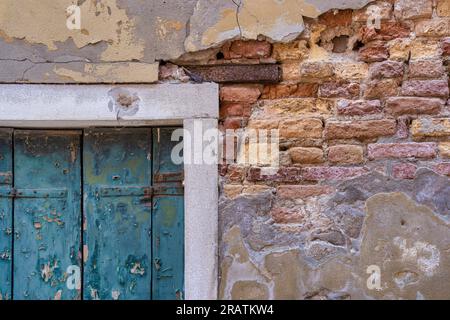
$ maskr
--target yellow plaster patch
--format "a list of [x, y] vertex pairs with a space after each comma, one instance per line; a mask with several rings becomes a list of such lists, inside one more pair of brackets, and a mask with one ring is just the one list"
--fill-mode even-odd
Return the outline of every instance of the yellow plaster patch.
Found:
[[[206, 31], [202, 38], [202, 45], [206, 46], [208, 47], [226, 40], [230, 38], [229, 34], [233, 34], [237, 30], [239, 29], [236, 18], [236, 10], [227, 8], [221, 12], [221, 17], [217, 23], [217, 24], [210, 28]], [[194, 47], [192, 51], [196, 51]]]
[[8, 41], [14, 38], [23, 40], [33, 44], [45, 44], [49, 50], [57, 50], [56, 42], [63, 42], [72, 39], [78, 48], [104, 41], [109, 45], [100, 57], [105, 61], [141, 59], [144, 53], [144, 43], [142, 39], [137, 39], [135, 35], [135, 21], [127, 16], [125, 10], [117, 8], [116, 0], [103, 0], [99, 1], [87, 0], [80, 6], [81, 12], [81, 30], [71, 30], [67, 28], [66, 23], [67, 16], [66, 9], [73, 4], [73, 0], [42, 0], [38, 2], [26, 0], [1, 0], [0, 5], [0, 36]]

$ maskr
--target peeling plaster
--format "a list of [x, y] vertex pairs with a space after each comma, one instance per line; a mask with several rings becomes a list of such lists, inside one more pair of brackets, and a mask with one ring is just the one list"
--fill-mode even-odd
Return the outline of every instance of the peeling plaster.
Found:
[[81, 30], [71, 30], [66, 27], [66, 9], [74, 2], [70, 0], [61, 0], [56, 2], [52, 0], [41, 0], [38, 5], [34, 2], [26, 0], [2, 0], [0, 4], [0, 36], [8, 42], [14, 39], [20, 39], [32, 44], [45, 44], [49, 50], [58, 50], [57, 42], [64, 42], [72, 38], [78, 48], [104, 41], [108, 43], [108, 47], [102, 54], [102, 60], [107, 61], [114, 61], [138, 59], [143, 58], [144, 41], [135, 37], [135, 19], [128, 17], [125, 10], [117, 7], [116, 0], [86, 1], [80, 6], [81, 12]]
[[288, 42], [299, 36], [304, 29], [303, 17], [317, 18], [321, 14], [333, 8], [346, 8], [359, 9], [372, 0], [325, 1], [301, 0], [231, 0], [227, 1], [217, 0], [199, 0], [196, 6], [195, 11], [190, 21], [190, 33], [185, 43], [185, 47], [188, 52], [201, 50], [216, 46], [228, 40], [239, 37], [247, 39], [257, 39], [260, 34], [276, 42]]
[[[159, 60], [175, 60], [190, 52], [216, 48], [226, 41], [239, 38], [256, 39], [263, 36], [275, 42], [288, 42], [301, 34], [304, 29], [303, 17], [315, 17], [332, 8], [361, 8], [371, 0], [342, 0], [338, 1], [312, 0], [174, 0], [169, 2], [162, 0], [143, 1], [131, 0], [92, 0], [78, 1], [81, 13], [81, 30], [69, 30], [66, 25], [67, 15], [66, 10], [75, 0], [42, 0], [37, 3], [29, 0], [2, 0], [0, 4], [0, 82], [7, 83], [21, 82], [34, 83], [149, 83], [158, 81], [158, 71], [150, 65]], [[310, 42], [312, 60], [322, 59], [328, 53], [314, 43]], [[320, 30], [312, 31], [312, 41], [320, 35]], [[133, 64], [139, 62], [147, 65]]]

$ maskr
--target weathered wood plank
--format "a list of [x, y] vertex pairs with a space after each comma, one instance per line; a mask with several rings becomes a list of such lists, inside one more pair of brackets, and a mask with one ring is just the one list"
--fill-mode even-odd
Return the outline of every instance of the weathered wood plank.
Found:
[[182, 179], [183, 175], [183, 165], [178, 165], [174, 164], [171, 158], [171, 152], [176, 143], [171, 141], [171, 135], [174, 129], [168, 128], [154, 129], [154, 160], [153, 164], [154, 188], [159, 191], [154, 193], [153, 220], [153, 270], [152, 291], [153, 299], [158, 300], [183, 299], [184, 293], [184, 200]]
[[[151, 129], [144, 128], [131, 130], [95, 130], [86, 132], [84, 138], [84, 213], [85, 217], [84, 244], [85, 267], [84, 272], [84, 298], [89, 300], [93, 299], [110, 300], [151, 299], [151, 237], [152, 223], [151, 218], [152, 204], [145, 194], [145, 188], [151, 187]], [[104, 193], [115, 189], [112, 196]]]
[[0, 193], [3, 195], [0, 195], [0, 300], [7, 300], [11, 299], [12, 295], [11, 291], [12, 287], [12, 225], [12, 198], [7, 194], [11, 193], [12, 187], [12, 130], [2, 129], [0, 131]]
[[[14, 184], [17, 191], [17, 196], [14, 201], [14, 287], [13, 291], [14, 299], [19, 300], [77, 299], [81, 298], [80, 282], [77, 276], [81, 267], [81, 197], [80, 135], [67, 134], [63, 131], [51, 132], [47, 135], [44, 131], [16, 131], [14, 139]], [[72, 285], [67, 285], [70, 280]]]

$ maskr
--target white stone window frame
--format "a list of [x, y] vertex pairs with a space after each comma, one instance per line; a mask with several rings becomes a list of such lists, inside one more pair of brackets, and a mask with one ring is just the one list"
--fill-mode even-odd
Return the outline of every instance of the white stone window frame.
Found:
[[[55, 85], [9, 84], [0, 85], [0, 127], [57, 129], [99, 127], [109, 127], [170, 126], [181, 126], [193, 133], [195, 121], [201, 121], [204, 131], [218, 126], [219, 98], [218, 85], [213, 83], [201, 84], [165, 84], [143, 85]], [[216, 164], [188, 164], [184, 163], [185, 211], [185, 300], [218, 299], [218, 172]], [[121, 115], [118, 120], [118, 114], [114, 109], [114, 99], [110, 92], [116, 92], [118, 88], [135, 98], [139, 108], [134, 115]], [[185, 139], [185, 150], [191, 150], [188, 145], [189, 141]]]

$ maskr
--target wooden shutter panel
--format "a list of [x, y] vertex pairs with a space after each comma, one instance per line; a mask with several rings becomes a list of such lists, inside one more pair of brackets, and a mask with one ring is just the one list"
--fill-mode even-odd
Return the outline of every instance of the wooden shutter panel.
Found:
[[116, 300], [151, 299], [151, 206], [151, 129], [143, 129], [101, 129], [86, 132], [84, 139], [84, 180], [86, 229], [84, 231], [85, 250], [84, 289], [84, 299]]
[[11, 198], [12, 185], [12, 129], [0, 129], [0, 300], [7, 300], [11, 299], [12, 281], [12, 232], [13, 228], [12, 219], [12, 196]]
[[153, 129], [154, 148], [153, 183], [154, 190], [153, 201], [153, 267], [152, 296], [154, 300], [182, 299], [184, 290], [184, 201], [183, 178], [183, 164], [176, 165], [172, 160], [171, 155], [172, 149], [178, 142], [171, 141], [172, 132], [176, 129], [170, 128]]
[[14, 299], [18, 300], [29, 299], [38, 300], [61, 299], [68, 300], [80, 298], [81, 289], [67, 287], [67, 270], [73, 270], [81, 267], [81, 212], [80, 141], [81, 131], [29, 131], [17, 130], [14, 134], [14, 187], [15, 191], [14, 204]]

